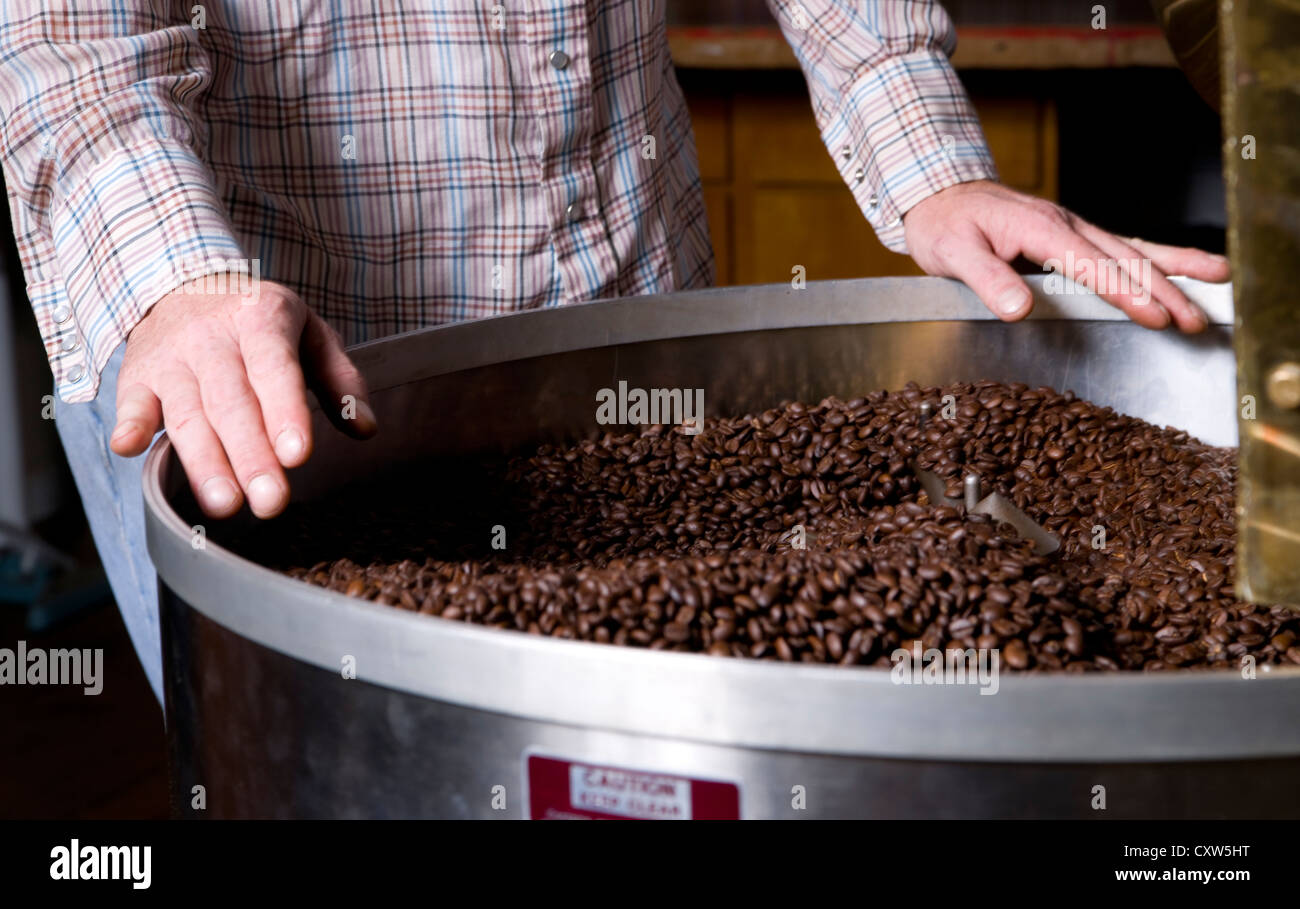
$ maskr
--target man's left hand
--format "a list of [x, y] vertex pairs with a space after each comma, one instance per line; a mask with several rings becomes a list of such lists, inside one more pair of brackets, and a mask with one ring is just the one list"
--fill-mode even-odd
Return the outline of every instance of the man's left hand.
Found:
[[[957, 278], [970, 286], [992, 312], [1005, 321], [1024, 319], [1033, 306], [1029, 288], [1007, 262], [1021, 255], [1035, 262], [1073, 263], [1073, 274], [1065, 274], [1127, 313], [1133, 321], [1155, 330], [1167, 327], [1171, 320], [1184, 332], [1197, 332], [1207, 327], [1206, 315], [1165, 277], [1170, 273], [1217, 283], [1229, 278], [1229, 262], [1223, 257], [1193, 249], [1122, 238], [1100, 229], [1060, 206], [989, 181], [975, 181], [951, 186], [913, 206], [903, 218], [908, 249], [916, 263], [929, 274]], [[1133, 266], [1149, 261], [1150, 268]], [[1106, 279], [1117, 274], [1119, 282]]]

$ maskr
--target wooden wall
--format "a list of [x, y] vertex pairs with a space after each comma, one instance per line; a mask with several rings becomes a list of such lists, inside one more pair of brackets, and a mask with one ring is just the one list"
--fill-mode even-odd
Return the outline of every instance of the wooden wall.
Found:
[[[908, 257], [889, 252], [878, 242], [819, 137], [802, 77], [797, 71], [729, 73], [684, 70], [679, 73], [693, 121], [720, 284], [746, 284], [790, 281], [794, 265], [804, 265], [809, 280], [921, 273]], [[1058, 198], [1057, 106], [1049, 99], [1028, 94], [972, 96], [1004, 184], [1054, 200]]]

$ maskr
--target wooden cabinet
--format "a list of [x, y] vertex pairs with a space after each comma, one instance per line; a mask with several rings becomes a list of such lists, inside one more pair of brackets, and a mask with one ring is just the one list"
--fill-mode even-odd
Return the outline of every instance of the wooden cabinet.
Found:
[[[802, 77], [798, 72], [729, 73], [686, 70], [679, 74], [692, 116], [717, 264], [718, 284], [745, 284], [790, 281], [795, 265], [804, 266], [808, 280], [922, 273], [908, 257], [895, 254], [882, 247], [840, 177], [818, 133]], [[1009, 186], [1054, 200], [1058, 197], [1057, 109], [1048, 97], [973, 96], [1001, 178]]]

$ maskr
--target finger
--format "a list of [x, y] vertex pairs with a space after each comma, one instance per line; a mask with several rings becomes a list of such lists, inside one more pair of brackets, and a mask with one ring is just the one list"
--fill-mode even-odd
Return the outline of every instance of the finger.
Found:
[[357, 438], [368, 438], [376, 433], [378, 426], [369, 402], [365, 380], [345, 352], [341, 340], [335, 331], [317, 315], [311, 314], [308, 319], [302, 342], [303, 362], [308, 378], [325, 414], [338, 429]]
[[143, 383], [133, 382], [125, 387], [119, 385], [116, 403], [116, 424], [110, 439], [110, 449], [122, 457], [133, 457], [145, 452], [154, 436], [162, 427], [162, 407], [156, 395]]
[[264, 418], [256, 396], [248, 382], [244, 364], [234, 347], [206, 352], [197, 376], [203, 409], [218, 436], [235, 475], [247, 498], [251, 512], [259, 518], [269, 518], [283, 510], [288, 501], [288, 482], [267, 438]]
[[1102, 286], [1117, 282], [1097, 281], [1099, 269], [1122, 267], [1114, 259], [1072, 228], [1066, 221], [1044, 217], [1037, 228], [1026, 232], [1028, 239], [1023, 248], [1024, 254], [1041, 263], [1056, 260], [1073, 271], [1068, 277], [1123, 311], [1135, 322], [1148, 328], [1162, 329], [1168, 326], [1170, 318], [1168, 312], [1144, 290], [1133, 293], [1134, 283], [1130, 280], [1130, 290]]
[[286, 468], [298, 467], [309, 458], [312, 444], [310, 417], [306, 396], [306, 385], [298, 357], [298, 336], [290, 338], [280, 332], [256, 332], [241, 336], [240, 343], [248, 380], [260, 406], [266, 435], [272, 442], [274, 452], [280, 464]]
[[1153, 262], [1152, 258], [1130, 245], [1125, 240], [1086, 222], [1080, 221], [1077, 230], [1121, 263], [1130, 277], [1130, 285], [1135, 291], [1138, 283], [1161, 305], [1169, 312], [1180, 330], [1190, 333], [1203, 331], [1208, 324], [1208, 320], [1204, 313], [1175, 286]]
[[197, 382], [191, 374], [179, 372], [164, 377], [165, 392], [161, 399], [161, 407], [169, 439], [175, 448], [197, 501], [206, 515], [215, 518], [225, 518], [235, 513], [242, 503], [242, 496], [219, 439], [209, 423], [203, 408]]
[[1229, 261], [1226, 257], [1191, 248], [1165, 245], [1131, 237], [1127, 242], [1147, 256], [1167, 275], [1179, 275], [1216, 283], [1227, 281], [1231, 273]]
[[990, 247], [980, 242], [968, 241], [955, 246], [943, 254], [944, 263], [953, 276], [967, 284], [993, 313], [1005, 321], [1016, 321], [1025, 317], [1032, 308], [1032, 295], [1027, 285], [1009, 264], [993, 253]]

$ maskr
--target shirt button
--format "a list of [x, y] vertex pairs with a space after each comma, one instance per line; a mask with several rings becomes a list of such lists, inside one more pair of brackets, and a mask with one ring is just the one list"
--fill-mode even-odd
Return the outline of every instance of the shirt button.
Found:
[[570, 64], [570, 58], [568, 54], [561, 50], [553, 50], [549, 56], [549, 62], [556, 70], [563, 70]]
[[65, 323], [71, 316], [71, 311], [69, 307], [65, 305], [60, 305], [53, 311], [53, 317], [56, 323]]
[[79, 345], [77, 339], [74, 337], [67, 337], [62, 342], [62, 349], [65, 353], [75, 351]]
[[67, 377], [69, 383], [75, 383], [81, 380], [84, 374], [84, 371], [79, 365], [71, 369], [68, 374]]
[[566, 208], [566, 217], [571, 222], [579, 220], [583, 215], [582, 207], [580, 202], [575, 201], [569, 204]]

